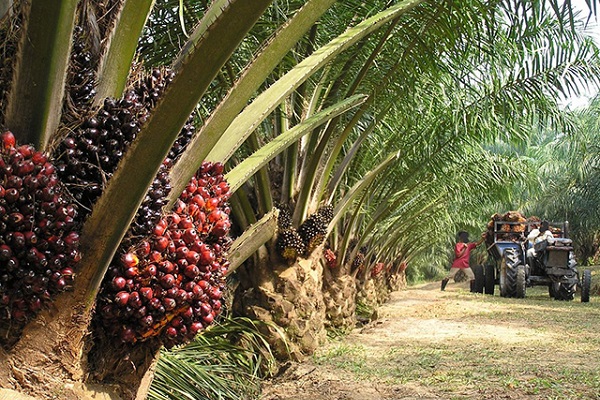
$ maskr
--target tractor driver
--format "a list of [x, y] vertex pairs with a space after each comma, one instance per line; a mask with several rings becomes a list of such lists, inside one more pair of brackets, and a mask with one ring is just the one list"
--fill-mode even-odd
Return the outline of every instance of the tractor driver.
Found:
[[530, 266], [532, 265], [533, 258], [537, 255], [536, 254], [534, 246], [535, 244], [553, 237], [553, 235], [549, 228], [549, 222], [545, 220], [541, 224], [540, 228], [535, 228], [528, 234], [527, 238], [529, 245], [527, 252], [527, 259]]

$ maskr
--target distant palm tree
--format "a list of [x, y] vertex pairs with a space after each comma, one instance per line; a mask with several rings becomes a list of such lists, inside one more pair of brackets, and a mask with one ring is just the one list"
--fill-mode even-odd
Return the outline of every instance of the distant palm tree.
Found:
[[[598, 217], [595, 211], [598, 200], [598, 151], [597, 147], [598, 99], [593, 99], [587, 108], [574, 111], [572, 115], [575, 128], [567, 132], [550, 129], [542, 130], [538, 135], [538, 145], [534, 147], [537, 161], [536, 167], [537, 175], [537, 202], [527, 202], [527, 208], [532, 214], [541, 215], [546, 219], [557, 222], [569, 221], [569, 236], [574, 239], [576, 252], [579, 261], [584, 265], [591, 261], [598, 251]], [[526, 191], [522, 196], [528, 196]]]

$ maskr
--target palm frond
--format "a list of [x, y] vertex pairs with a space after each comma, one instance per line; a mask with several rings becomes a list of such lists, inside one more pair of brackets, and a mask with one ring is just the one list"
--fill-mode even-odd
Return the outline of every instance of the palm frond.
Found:
[[150, 400], [209, 399], [233, 400], [256, 397], [260, 390], [260, 378], [265, 377], [265, 372], [272, 369], [275, 359], [267, 342], [260, 333], [260, 325], [265, 323], [253, 321], [246, 318], [228, 318], [209, 328], [187, 345], [163, 351], [156, 368], [156, 374], [151, 386], [148, 397]]

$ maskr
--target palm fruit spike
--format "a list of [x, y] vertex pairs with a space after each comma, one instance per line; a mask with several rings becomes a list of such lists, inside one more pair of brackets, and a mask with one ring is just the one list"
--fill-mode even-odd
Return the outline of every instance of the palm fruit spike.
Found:
[[[57, 166], [57, 173], [69, 190], [74, 199], [81, 205], [84, 211], [90, 210], [102, 191], [104, 184], [109, 180], [123, 156], [149, 116], [151, 110], [174, 77], [174, 72], [167, 70], [154, 69], [152, 73], [142, 78], [127, 90], [123, 97], [119, 99], [106, 98], [102, 108], [94, 115], [87, 118], [82, 124], [71, 131], [56, 147], [54, 154]], [[188, 123], [182, 131], [182, 139], [177, 141], [178, 148], [174, 148], [170, 156], [175, 158], [179, 155], [193, 133]], [[86, 219], [88, 212], [83, 212], [80, 216], [82, 220]]]
[[294, 228], [289, 228], [279, 232], [276, 243], [276, 248], [279, 254], [285, 259], [290, 262], [294, 262], [297, 258], [299, 256], [303, 254], [305, 250], [305, 245], [302, 239]]
[[362, 267], [364, 263], [365, 259], [365, 255], [363, 253], [359, 252], [360, 253], [357, 253], [352, 263], [352, 270], [355, 270]]
[[95, 74], [96, 61], [93, 55], [89, 50], [90, 44], [86, 43], [87, 36], [82, 26], [75, 26], [73, 33], [73, 46], [71, 54], [66, 86], [67, 88], [65, 95], [68, 99], [65, 103], [66, 111], [62, 117], [64, 122], [69, 124], [75, 121], [79, 118], [78, 111], [88, 108], [96, 93], [96, 88], [97, 82]]
[[334, 210], [332, 205], [327, 205], [320, 207], [317, 212], [318, 214], [322, 216], [323, 220], [326, 224], [328, 224], [333, 220], [334, 216]]
[[278, 226], [280, 230], [285, 230], [291, 228], [292, 228], [292, 219], [291, 214], [289, 208], [289, 206], [279, 205], [276, 207], [279, 209]]
[[314, 213], [302, 223], [298, 230], [298, 234], [300, 235], [306, 246], [306, 252], [309, 254], [324, 241], [327, 234], [327, 225], [328, 225], [322, 215], [318, 213]]
[[358, 243], [358, 239], [354, 238], [351, 238], [349, 242], [348, 250], [352, 252]]

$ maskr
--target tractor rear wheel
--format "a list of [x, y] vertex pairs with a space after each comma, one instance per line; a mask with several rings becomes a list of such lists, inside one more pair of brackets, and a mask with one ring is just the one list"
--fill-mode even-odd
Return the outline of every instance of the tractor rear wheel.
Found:
[[551, 282], [549, 285], [549, 294], [551, 298], [555, 298], [557, 294], [560, 284], [561, 283], [555, 282]]
[[483, 293], [484, 283], [484, 273], [483, 266], [481, 265], [476, 265], [472, 267], [472, 268], [475, 278], [471, 288], [471, 292], [478, 293]]
[[485, 265], [485, 277], [484, 275], [485, 283], [484, 287], [485, 291], [485, 294], [494, 295], [495, 283], [495, 266], [490, 264], [486, 264], [488, 265]]
[[589, 302], [590, 298], [591, 282], [591, 271], [589, 270], [584, 270], [583, 273], [581, 291], [581, 302]]
[[[512, 248], [508, 248], [504, 250], [500, 274], [500, 291], [502, 297], [524, 297], [525, 291], [525, 269], [522, 263], [519, 255], [517, 249]], [[522, 275], [520, 279], [518, 275]]]

